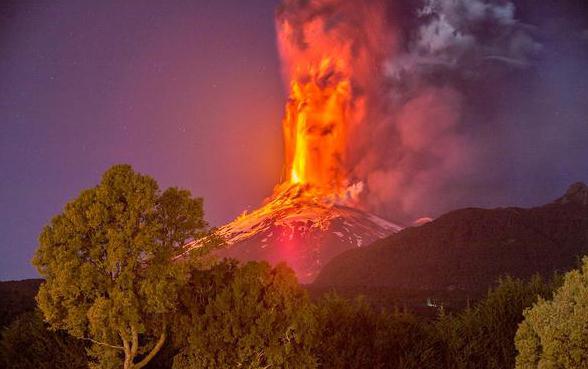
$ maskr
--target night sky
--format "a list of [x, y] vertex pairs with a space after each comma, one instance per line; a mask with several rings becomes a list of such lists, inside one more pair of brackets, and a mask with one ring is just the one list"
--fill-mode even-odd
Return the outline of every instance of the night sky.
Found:
[[[162, 187], [178, 186], [190, 189], [193, 194], [204, 197], [207, 221], [216, 226], [230, 220], [246, 209], [256, 208], [279, 180], [283, 155], [280, 122], [286, 97], [276, 48], [274, 13], [279, 0], [194, 0], [92, 1], [70, 0], [53, 1], [3, 0], [0, 9], [0, 280], [29, 278], [38, 276], [30, 263], [41, 228], [83, 189], [95, 185], [103, 172], [115, 163], [131, 163], [136, 170], [155, 177]], [[532, 1], [519, 1], [517, 16], [536, 29], [543, 48], [532, 68], [533, 78], [509, 78], [508, 94], [498, 94], [493, 103], [500, 105], [496, 110], [470, 113], [489, 121], [509, 122], [518, 127], [502, 135], [488, 144], [495, 151], [513, 155], [478, 164], [502, 176], [479, 176], [476, 189], [464, 191], [463, 202], [454, 194], [451, 201], [422, 209], [424, 215], [434, 215], [458, 206], [540, 205], [558, 196], [571, 182], [588, 180], [588, 11], [582, 1], [545, 1], [539, 10]], [[480, 84], [480, 89], [495, 91], [497, 86]], [[495, 130], [490, 125], [485, 132], [491, 136]]]
[[282, 157], [281, 126], [282, 104], [285, 98], [275, 43], [274, 16], [276, 1], [267, 0], [203, 1], [16, 1], [3, 5], [0, 33], [0, 273], [0, 279], [17, 279], [36, 276], [36, 271], [29, 264], [42, 226], [82, 189], [95, 185], [104, 171], [115, 163], [130, 163], [137, 170], [153, 176], [162, 187], [181, 186], [204, 198], [208, 222], [219, 224], [260, 203], [279, 179]]

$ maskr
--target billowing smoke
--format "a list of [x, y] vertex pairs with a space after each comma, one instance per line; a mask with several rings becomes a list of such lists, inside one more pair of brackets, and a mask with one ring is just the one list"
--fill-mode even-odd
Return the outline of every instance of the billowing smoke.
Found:
[[369, 113], [375, 109], [369, 105], [375, 100], [374, 88], [380, 80], [379, 75], [394, 40], [383, 15], [386, 9], [383, 3], [373, 2], [357, 2], [336, 0], [320, 1], [287, 1], [278, 13], [277, 21], [279, 47], [284, 69], [284, 75], [290, 89], [284, 124], [285, 149], [286, 153], [285, 175], [287, 182], [312, 185], [329, 194], [340, 193], [341, 189], [349, 186], [349, 144], [356, 134], [362, 134], [364, 121]]
[[468, 88], [475, 87], [479, 79], [490, 77], [476, 73], [479, 68], [489, 73], [499, 73], [502, 68], [527, 68], [542, 47], [534, 39], [531, 28], [514, 20], [514, 5], [509, 2], [490, 2], [478, 0], [428, 0], [412, 10], [416, 27], [403, 41], [403, 49], [389, 58], [383, 71], [378, 77], [387, 87], [377, 98], [385, 109], [377, 111], [378, 116], [362, 125], [370, 138], [364, 148], [356, 151], [361, 155], [352, 169], [355, 175], [367, 184], [364, 200], [371, 210], [406, 219], [432, 210], [461, 193], [454, 188], [465, 186], [469, 178], [477, 176], [483, 160], [472, 127], [484, 123], [467, 117], [469, 102], [465, 94]]
[[[541, 58], [544, 52], [543, 36], [536, 27], [517, 20], [515, 3], [505, 0], [373, 0], [368, 2], [352, 0], [286, 0], [277, 13], [278, 31], [284, 35], [284, 25], [291, 27], [288, 37], [279, 39], [287, 77], [295, 70], [297, 61], [342, 45], [349, 48], [354, 108], [360, 111], [351, 119], [344, 163], [350, 185], [361, 189], [361, 206], [391, 219], [410, 221], [424, 215], [435, 215], [448, 209], [471, 204], [494, 204], [505, 198], [502, 191], [514, 177], [507, 173], [514, 167], [504, 155], [513, 155], [513, 160], [524, 155], [510, 139], [526, 132], [526, 126], [516, 123], [530, 108], [529, 100], [540, 97], [532, 89], [537, 86]], [[534, 127], [541, 130], [552, 126], [549, 122], [537, 118]], [[583, 41], [585, 34], [583, 29], [577, 39]]]

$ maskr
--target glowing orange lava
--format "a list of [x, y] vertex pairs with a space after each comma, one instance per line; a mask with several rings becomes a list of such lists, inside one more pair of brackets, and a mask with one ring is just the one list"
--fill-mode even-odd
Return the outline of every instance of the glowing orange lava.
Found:
[[308, 25], [304, 32], [312, 47], [304, 49], [292, 46], [293, 32], [287, 21], [279, 26], [280, 50], [286, 62], [286, 76], [289, 80], [290, 90], [283, 125], [285, 148], [285, 182], [292, 184], [307, 184], [326, 193], [339, 193], [347, 184], [347, 174], [344, 168], [346, 147], [352, 110], [351, 69], [349, 65], [350, 52], [345, 44], [324, 36], [322, 23], [318, 21]]

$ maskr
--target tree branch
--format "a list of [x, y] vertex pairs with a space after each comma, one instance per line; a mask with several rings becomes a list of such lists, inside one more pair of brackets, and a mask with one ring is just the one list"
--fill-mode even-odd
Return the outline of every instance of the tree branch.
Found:
[[130, 349], [131, 357], [133, 358], [137, 355], [138, 349], [138, 333], [136, 327], [133, 325], [131, 325], [131, 334], [132, 344]]
[[129, 341], [125, 331], [123, 329], [119, 329], [119, 334], [123, 342], [124, 352], [125, 355], [123, 369], [127, 369], [131, 368], [133, 357], [131, 354], [131, 349]]
[[139, 369], [147, 365], [160, 350], [165, 342], [167, 336], [166, 329], [166, 325], [164, 324], [162, 333], [156, 345], [155, 346], [143, 360], [133, 366], [133, 369]]
[[123, 350], [124, 352], [124, 347], [120, 346], [112, 345], [106, 343], [100, 342], [90, 338], [85, 337], [81, 337], [80, 339], [92, 342], [99, 345], [109, 347], [114, 349]]

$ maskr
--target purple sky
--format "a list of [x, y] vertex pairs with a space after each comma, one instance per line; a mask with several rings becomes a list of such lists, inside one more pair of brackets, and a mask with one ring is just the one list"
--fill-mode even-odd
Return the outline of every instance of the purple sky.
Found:
[[276, 0], [195, 1], [92, 1], [67, 0], [54, 2], [34, 1], [16, 1], [4, 9], [0, 33], [0, 276], [0, 280], [34, 277], [37, 273], [29, 264], [42, 226], [82, 189], [96, 184], [102, 172], [115, 163], [125, 162], [156, 178], [162, 187], [175, 185], [185, 187], [205, 199], [207, 218], [212, 224], [219, 224], [260, 203], [279, 178], [282, 156], [280, 120], [284, 93], [277, 57], [273, 17]]
[[[0, 7], [0, 280], [37, 277], [30, 263], [42, 226], [82, 189], [96, 185], [102, 172], [115, 163], [127, 163], [157, 179], [162, 187], [181, 186], [204, 198], [207, 220], [216, 226], [261, 203], [278, 180], [282, 164], [281, 119], [285, 97], [275, 42], [274, 13], [278, 0], [192, 0], [92, 1], [70, 0], [51, 1], [5, 0]], [[519, 1], [527, 13], [525, 21], [536, 25], [546, 18], [554, 30], [542, 39], [546, 50], [534, 70], [535, 86], [524, 78], [511, 80], [494, 104], [501, 105], [495, 112], [480, 112], [503, 122], [515, 122], [517, 128], [492, 141], [489, 147], [514, 153], [488, 165], [488, 171], [504, 171], [499, 183], [485, 183], [484, 188], [469, 188], [463, 202], [442, 205], [448, 208], [469, 205], [492, 206], [542, 204], [562, 192], [572, 181], [588, 180], [588, 25], [575, 19], [573, 28], [564, 27], [568, 17], [588, 19], [576, 6], [556, 14], [549, 8], [532, 11], [532, 0]], [[559, 121], [561, 125], [535, 129], [534, 121]], [[570, 44], [564, 42], [571, 29], [578, 41]], [[481, 195], [495, 186], [501, 192]], [[568, 2], [582, 6], [584, 0]], [[587, 42], [578, 50], [583, 36]]]

